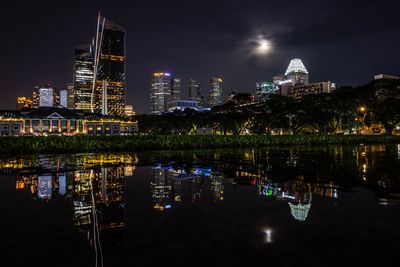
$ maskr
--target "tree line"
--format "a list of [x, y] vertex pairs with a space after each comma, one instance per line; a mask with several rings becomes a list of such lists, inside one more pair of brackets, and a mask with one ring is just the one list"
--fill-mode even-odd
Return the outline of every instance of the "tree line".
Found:
[[369, 134], [380, 133], [393, 134], [396, 127], [400, 125], [400, 80], [384, 79], [375, 81], [365, 85], [354, 87], [341, 87], [330, 93], [324, 93], [308, 95], [298, 100], [284, 96], [271, 94], [265, 102], [254, 102], [250, 94], [238, 94], [230, 101], [220, 106], [213, 107], [210, 112], [199, 112], [192, 109], [178, 110], [160, 115], [136, 115], [134, 119], [138, 121], [139, 132], [143, 134], [164, 134], [181, 135], [196, 134], [197, 129], [202, 128], [212, 129], [214, 134], [227, 135], [260, 134], [318, 134], [322, 135], [343, 134], [357, 134], [362, 133]]

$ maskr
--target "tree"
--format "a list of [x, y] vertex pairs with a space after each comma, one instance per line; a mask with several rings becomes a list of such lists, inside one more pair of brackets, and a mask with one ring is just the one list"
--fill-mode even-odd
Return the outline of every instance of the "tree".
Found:
[[385, 129], [387, 134], [392, 134], [393, 131], [396, 126], [396, 125], [400, 123], [400, 99], [396, 98], [389, 98], [382, 101], [377, 102], [373, 107], [373, 113], [376, 120], [382, 123]]

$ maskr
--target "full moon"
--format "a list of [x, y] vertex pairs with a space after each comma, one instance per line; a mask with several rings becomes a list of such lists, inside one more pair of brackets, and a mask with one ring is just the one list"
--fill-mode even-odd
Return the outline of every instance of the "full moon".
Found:
[[271, 44], [268, 40], [264, 39], [263, 39], [258, 41], [258, 45], [256, 49], [256, 52], [259, 54], [266, 54], [270, 51], [271, 47]]

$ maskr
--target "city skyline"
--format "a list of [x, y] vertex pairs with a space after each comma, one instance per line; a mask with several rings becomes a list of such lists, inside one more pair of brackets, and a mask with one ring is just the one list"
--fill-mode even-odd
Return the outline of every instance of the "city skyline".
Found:
[[[311, 73], [310, 80], [315, 81], [334, 80], [339, 86], [364, 84], [372, 80], [374, 75], [379, 73], [398, 74], [398, 52], [395, 48], [400, 42], [398, 35], [399, 22], [394, 17], [398, 4], [392, 4], [382, 13], [374, 11], [384, 3], [358, 5], [357, 1], [329, 1], [323, 5], [316, 1], [304, 3], [264, 3], [258, 0], [243, 6], [238, 1], [221, 1], [213, 4], [213, 11], [209, 9], [210, 3], [206, 1], [188, 6], [180, 1], [172, 1], [158, 5], [141, 3], [126, 5], [122, 9], [121, 4], [108, 5], [101, 1], [95, 4], [80, 3], [81, 12], [77, 12], [69, 2], [61, 2], [56, 6], [45, 1], [38, 4], [27, 3], [23, 12], [13, 3], [9, 3], [3, 12], [6, 21], [10, 22], [5, 32], [8, 41], [0, 45], [4, 51], [18, 51], [18, 53], [7, 53], [0, 66], [3, 75], [4, 96], [0, 102], [1, 109], [14, 109], [16, 96], [31, 95], [32, 87], [49, 82], [54, 88], [67, 89], [67, 83], [72, 83], [73, 47], [86, 41], [94, 34], [97, 12], [101, 11], [103, 15], [127, 30], [127, 83], [126, 104], [133, 104], [137, 113], [146, 113], [150, 110], [149, 81], [153, 72], [159, 70], [168, 71], [183, 79], [182, 97], [187, 98], [187, 81], [192, 77], [202, 83], [202, 94], [206, 97], [209, 77], [219, 76], [224, 79], [224, 99], [233, 89], [253, 93], [257, 81], [271, 81], [273, 76], [283, 72], [292, 58], [301, 58]], [[26, 22], [10, 23], [17, 13], [32, 22], [32, 33], [25, 26]], [[163, 14], [167, 10], [169, 14], [151, 21], [148, 14]], [[51, 12], [53, 16], [32, 16], [41, 11]], [[261, 48], [254, 49], [260, 42]]]

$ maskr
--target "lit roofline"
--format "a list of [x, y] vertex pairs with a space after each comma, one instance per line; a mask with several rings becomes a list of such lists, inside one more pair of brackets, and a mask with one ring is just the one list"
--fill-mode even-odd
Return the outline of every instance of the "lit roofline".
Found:
[[301, 73], [308, 74], [308, 72], [303, 63], [301, 59], [295, 58], [296, 59], [292, 59], [286, 71], [285, 75], [287, 75], [295, 73]]

